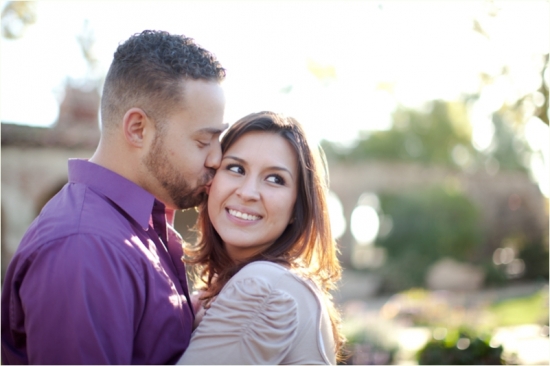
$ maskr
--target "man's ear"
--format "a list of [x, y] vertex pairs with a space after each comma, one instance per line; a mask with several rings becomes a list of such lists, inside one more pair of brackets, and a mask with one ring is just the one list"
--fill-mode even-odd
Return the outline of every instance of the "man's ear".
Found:
[[136, 147], [142, 147], [144, 143], [145, 134], [146, 130], [150, 128], [151, 124], [149, 123], [151, 122], [143, 110], [135, 107], [128, 110], [125, 114], [123, 118], [123, 132], [126, 140], [132, 145]]

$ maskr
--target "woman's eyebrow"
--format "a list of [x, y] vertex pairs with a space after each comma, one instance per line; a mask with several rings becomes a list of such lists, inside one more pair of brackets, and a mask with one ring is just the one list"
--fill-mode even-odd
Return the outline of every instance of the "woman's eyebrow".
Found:
[[[270, 170], [276, 170], [283, 171], [287, 172], [294, 180], [294, 177], [290, 170], [285, 167], [279, 166], [270, 166], [266, 168]], [[223, 160], [227, 159], [231, 159], [241, 163], [246, 165], [246, 161], [243, 159], [236, 156], [230, 155], [226, 155], [221, 159]]]
[[243, 159], [232, 155], [224, 155], [222, 159], [232, 159], [242, 163], [243, 163], [247, 162]]

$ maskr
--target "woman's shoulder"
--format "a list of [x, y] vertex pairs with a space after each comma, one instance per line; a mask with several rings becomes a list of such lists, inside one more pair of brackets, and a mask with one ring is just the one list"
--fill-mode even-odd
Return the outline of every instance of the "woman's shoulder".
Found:
[[264, 261], [257, 261], [246, 265], [229, 280], [217, 297], [213, 304], [223, 302], [226, 306], [228, 302], [236, 302], [240, 303], [239, 308], [247, 307], [264, 306], [270, 304], [270, 310], [291, 313], [295, 310], [295, 300], [281, 284], [287, 282], [284, 278], [290, 278], [292, 275], [285, 267], [275, 263]]
[[257, 297], [272, 298], [284, 298], [294, 303], [299, 307], [304, 307], [310, 309], [313, 307], [321, 308], [318, 290], [313, 281], [297, 274], [282, 265], [267, 261], [255, 261], [244, 266], [227, 284], [220, 295], [226, 290], [232, 292], [231, 296], [235, 296], [237, 291], [240, 293], [245, 292], [250, 295], [254, 294]]
[[264, 261], [258, 261], [247, 264], [231, 278], [221, 291], [216, 300], [238, 299], [238, 301], [247, 301], [249, 305], [259, 305], [263, 303], [265, 299], [284, 299], [284, 302], [294, 302], [294, 300], [281, 284], [286, 283], [285, 278], [290, 278], [291, 274], [285, 267], [275, 263]]
[[246, 307], [249, 311], [253, 308], [262, 308], [273, 313], [279, 312], [279, 316], [284, 316], [294, 318], [299, 314], [304, 315], [299, 309], [308, 309], [309, 316], [315, 316], [311, 310], [315, 308], [320, 309], [321, 305], [318, 292], [312, 281], [303, 278], [282, 265], [267, 261], [256, 261], [246, 265], [228, 281], [214, 302], [227, 304], [231, 302], [239, 305], [240, 310]]
[[300, 284], [302, 286], [310, 287], [312, 284], [310, 280], [305, 279], [286, 267], [280, 264], [268, 261], [256, 261], [250, 263], [245, 266], [237, 273], [233, 277], [230, 282], [234, 281], [236, 282], [246, 278], [252, 278], [261, 280], [267, 282], [273, 286], [278, 287], [284, 287], [292, 282]]
[[267, 261], [255, 261], [246, 265], [242, 268], [233, 276], [231, 280], [239, 280], [245, 278], [262, 278], [260, 279], [271, 281], [281, 277], [282, 276], [286, 276], [290, 273], [288, 269], [282, 265], [275, 263]]

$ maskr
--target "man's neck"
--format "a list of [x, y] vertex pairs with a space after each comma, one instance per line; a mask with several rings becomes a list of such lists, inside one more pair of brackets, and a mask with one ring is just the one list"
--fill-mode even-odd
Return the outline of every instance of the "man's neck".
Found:
[[104, 138], [102, 137], [96, 150], [93, 155], [89, 160], [89, 161], [112, 171], [137, 184], [141, 186], [137, 173], [139, 170], [138, 161], [135, 156], [133, 156], [120, 144], [115, 143], [115, 141], [104, 141]]

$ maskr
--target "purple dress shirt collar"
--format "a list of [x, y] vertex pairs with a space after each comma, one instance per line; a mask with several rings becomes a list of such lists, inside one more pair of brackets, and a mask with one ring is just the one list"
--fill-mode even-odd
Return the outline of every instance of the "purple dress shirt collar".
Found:
[[[121, 208], [141, 226], [146, 231], [149, 226], [149, 221], [155, 200], [153, 195], [133, 182], [108, 169], [84, 159], [69, 159], [69, 182], [82, 183], [86, 185], [99, 194], [105, 196]], [[116, 185], [112, 184], [116, 181]]]

